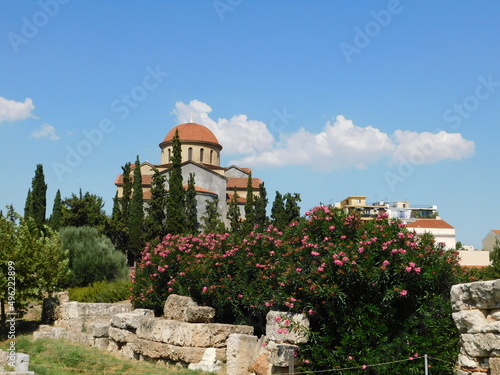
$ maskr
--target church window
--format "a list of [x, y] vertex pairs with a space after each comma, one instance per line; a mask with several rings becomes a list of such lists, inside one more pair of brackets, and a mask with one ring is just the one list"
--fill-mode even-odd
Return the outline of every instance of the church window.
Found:
[[193, 151], [192, 147], [189, 147], [188, 152], [188, 160], [192, 160], [192, 155]]
[[213, 150], [211, 150], [210, 153], [210, 164], [213, 164]]
[[203, 162], [204, 154], [204, 150], [202, 147], [200, 150], [200, 162]]
[[171, 150], [169, 147], [168, 152], [168, 157], [167, 162], [170, 162], [171, 158]]

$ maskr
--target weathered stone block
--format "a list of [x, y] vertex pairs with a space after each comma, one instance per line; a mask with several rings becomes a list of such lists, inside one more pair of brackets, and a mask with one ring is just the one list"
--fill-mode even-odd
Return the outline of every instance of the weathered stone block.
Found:
[[302, 343], [306, 343], [308, 339], [307, 336], [307, 332], [309, 328], [309, 321], [304, 314], [295, 314], [287, 312], [270, 311], [266, 317], [266, 335], [269, 340], [278, 342], [295, 344]]
[[466, 354], [471, 357], [481, 357], [496, 356], [500, 356], [500, 334], [490, 333], [484, 334], [461, 334], [462, 346]]
[[500, 375], [500, 358], [490, 358], [489, 362], [490, 374], [491, 375]]
[[457, 361], [458, 366], [463, 367], [471, 368], [475, 368], [479, 366], [479, 363], [474, 359], [466, 355], [462, 354], [460, 354], [458, 358], [458, 363]]
[[237, 325], [223, 324], [214, 323], [205, 325], [209, 327], [209, 337], [210, 341], [208, 346], [218, 348], [227, 346], [227, 341], [231, 334], [236, 334], [249, 335], [253, 335], [254, 331], [254, 327], [243, 325]]
[[192, 323], [208, 323], [212, 322], [215, 316], [215, 309], [211, 307], [205, 306], [196, 306], [190, 305], [186, 307], [183, 319], [184, 321]]
[[46, 325], [41, 325], [38, 330], [33, 333], [33, 337], [35, 340], [41, 338], [50, 338], [59, 339], [64, 337], [66, 330], [66, 328], [60, 327], [54, 327]]
[[452, 317], [460, 333], [468, 333], [466, 332], [475, 333], [473, 331], [479, 332], [479, 330], [483, 325], [487, 324], [487, 320], [484, 314], [481, 310], [473, 309], [475, 310], [463, 310], [456, 312], [452, 313]]
[[465, 284], [459, 284], [452, 286], [450, 293], [453, 311], [457, 311], [476, 308], [477, 309], [495, 309], [500, 308], [500, 280], [492, 280], [488, 281], [482, 281]]
[[257, 341], [257, 337], [252, 335], [238, 334], [231, 334], [227, 341], [227, 348], [226, 353], [227, 357], [226, 364], [226, 371], [227, 375], [241, 375], [250, 373], [250, 371], [256, 350]]
[[109, 324], [101, 323], [90, 323], [87, 327], [87, 333], [88, 333], [94, 337], [99, 338], [104, 337], [108, 337], [108, 334], [110, 326]]
[[221, 361], [216, 358], [216, 348], [206, 348], [202, 358], [200, 362], [194, 363], [189, 363], [188, 369], [193, 370], [200, 370], [206, 372], [216, 373], [221, 370], [222, 366]]
[[130, 329], [134, 330], [137, 329], [140, 320], [145, 317], [154, 317], [154, 311], [147, 309], [136, 309], [131, 312], [124, 313], [120, 313], [113, 315], [111, 320], [111, 324], [115, 327], [123, 329]]
[[183, 321], [186, 308], [189, 306], [197, 306], [197, 304], [189, 297], [172, 294], [167, 297], [167, 299], [164, 304], [164, 317], [167, 319]]
[[102, 349], [107, 349], [109, 345], [109, 339], [106, 337], [97, 337], [99, 338], [95, 338], [93, 345], [95, 348]]
[[267, 351], [258, 356], [253, 362], [252, 371], [257, 375], [271, 375], [273, 366], [271, 362], [270, 364], [269, 357], [269, 352]]
[[127, 330], [114, 327], [109, 327], [109, 332], [108, 330], [109, 338], [112, 340], [121, 343], [131, 342], [135, 340], [136, 338], [136, 334]]
[[288, 367], [290, 362], [290, 358], [294, 358], [295, 357], [294, 353], [298, 352], [298, 347], [294, 345], [284, 344], [279, 344], [272, 342], [270, 342], [267, 347], [270, 353], [269, 358], [270, 362], [275, 366], [280, 367]]

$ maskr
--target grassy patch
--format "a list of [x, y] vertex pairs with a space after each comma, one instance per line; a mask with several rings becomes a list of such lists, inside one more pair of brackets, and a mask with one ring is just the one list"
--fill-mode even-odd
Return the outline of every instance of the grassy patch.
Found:
[[[156, 375], [164, 374], [173, 375], [189, 375], [202, 374], [199, 372], [187, 370], [161, 364], [138, 361], [121, 358], [105, 351], [94, 348], [90, 348], [70, 343], [62, 340], [48, 339], [43, 339], [33, 340], [31, 336], [21, 335], [16, 338], [16, 351], [28, 354], [30, 355], [30, 370], [35, 372], [38, 375], [63, 375], [78, 374], [122, 374], [137, 375], [141, 374]], [[4, 350], [8, 348], [9, 341], [4, 341], [0, 343], [0, 348]]]

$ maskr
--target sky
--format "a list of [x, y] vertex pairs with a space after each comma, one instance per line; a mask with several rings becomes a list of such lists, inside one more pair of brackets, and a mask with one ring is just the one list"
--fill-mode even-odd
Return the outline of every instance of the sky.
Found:
[[110, 214], [115, 190], [114, 181], [127, 161], [160, 163], [160, 144], [171, 128], [191, 119], [210, 128], [223, 146], [221, 164], [251, 167], [254, 177], [263, 178], [272, 204], [276, 192], [300, 193], [303, 212], [319, 204], [334, 204], [351, 195], [367, 196], [367, 202], [408, 200], [412, 206], [437, 206], [441, 218], [456, 228], [457, 241], [480, 248], [488, 231], [500, 228], [499, 168], [500, 108], [500, 2], [491, 0], [476, 2], [397, 0], [381, 1], [279, 0], [105, 1], [47, 0], [31, 1], [3, 0], [0, 5], [0, 157], [3, 162], [0, 184], [0, 210], [11, 203], [21, 214], [38, 163], [43, 165], [47, 189], [48, 216], [58, 188], [63, 198], [86, 191], [104, 198], [106, 211]]

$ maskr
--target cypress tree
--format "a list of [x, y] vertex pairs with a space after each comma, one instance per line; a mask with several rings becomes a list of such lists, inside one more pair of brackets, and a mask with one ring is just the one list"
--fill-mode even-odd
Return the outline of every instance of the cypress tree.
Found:
[[33, 216], [32, 207], [32, 194], [31, 187], [28, 191], [27, 197], [25, 202], [24, 213], [24, 219], [28, 219], [28, 218]]
[[145, 242], [143, 226], [144, 220], [143, 195], [142, 184], [142, 178], [139, 157], [137, 156], [133, 172], [133, 181], [132, 186], [133, 190], [130, 205], [128, 224], [129, 234], [129, 240], [130, 258], [136, 260], [141, 252]]
[[236, 187], [234, 187], [233, 197], [230, 201], [227, 214], [227, 218], [229, 221], [230, 229], [233, 234], [241, 234], [241, 230], [240, 211], [238, 204], [238, 200], [239, 196], [237, 192]]
[[46, 193], [47, 187], [44, 176], [43, 168], [43, 164], [38, 164], [36, 168], [35, 175], [32, 181], [31, 204], [31, 216], [34, 220], [38, 228], [42, 229], [45, 222], [46, 212]]
[[63, 202], [62, 202], [60, 190], [58, 189], [56, 193], [56, 194], [53, 205], [52, 213], [49, 219], [49, 224], [52, 229], [56, 230], [60, 229], [63, 223], [63, 212], [62, 214], [63, 206]]
[[123, 189], [122, 187], [123, 194], [120, 200], [120, 206], [121, 218], [124, 222], [128, 222], [128, 218], [130, 211], [130, 203], [132, 191], [132, 184], [130, 176], [131, 166], [130, 162], [128, 162], [122, 167], [123, 175]]
[[252, 173], [250, 172], [247, 182], [246, 196], [246, 200], [244, 208], [245, 214], [245, 220], [243, 223], [243, 230], [245, 234], [249, 233], [253, 230], [255, 223], [255, 213], [254, 198], [252, 180]]
[[254, 202], [255, 210], [255, 224], [258, 225], [258, 230], [260, 231], [264, 229], [264, 228], [268, 226], [267, 207], [268, 201], [267, 196], [267, 192], [263, 181], [259, 186], [259, 196], [256, 197]]
[[167, 217], [166, 221], [167, 225], [167, 232], [173, 234], [182, 234], [185, 229], [185, 224], [186, 220], [185, 215], [185, 191], [182, 185], [181, 154], [181, 145], [178, 133], [177, 129], [174, 138], [173, 136], [172, 147], [171, 167], [168, 180], [169, 189], [167, 199]]
[[301, 201], [300, 194], [296, 193], [292, 194], [288, 193], [284, 197], [286, 201], [285, 206], [285, 218], [286, 224], [288, 224], [299, 219], [300, 217], [300, 207], [297, 203]]
[[203, 233], [220, 233], [225, 232], [226, 229], [224, 224], [221, 220], [221, 216], [218, 210], [218, 206], [219, 200], [218, 199], [214, 200], [206, 200], [205, 216], [200, 217], [203, 223], [202, 225]]
[[146, 209], [147, 215], [145, 218], [145, 224], [147, 235], [147, 240], [151, 241], [157, 238], [162, 239], [166, 234], [165, 226], [166, 210], [165, 179], [164, 175], [160, 173], [158, 169], [153, 168], [154, 173], [152, 178], [151, 195], [151, 199]]
[[271, 211], [271, 216], [273, 225], [278, 228], [283, 229], [286, 225], [285, 206], [284, 202], [283, 197], [277, 190], [276, 194]]
[[197, 206], [195, 184], [195, 173], [190, 173], [189, 175], [187, 191], [186, 192], [186, 228], [185, 233], [190, 234], [197, 234], [199, 225], [198, 220]]

